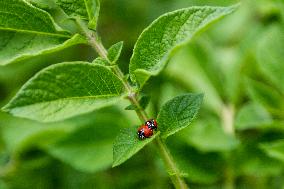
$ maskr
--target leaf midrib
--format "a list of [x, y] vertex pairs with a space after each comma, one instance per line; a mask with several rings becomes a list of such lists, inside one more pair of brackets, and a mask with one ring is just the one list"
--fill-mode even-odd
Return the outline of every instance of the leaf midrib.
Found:
[[9, 110], [20, 108], [29, 106], [33, 106], [46, 103], [51, 103], [52, 101], [52, 103], [63, 100], [81, 99], [94, 99], [98, 98], [111, 97], [116, 97], [120, 95], [118, 94], [109, 95], [111, 94], [107, 95], [90, 96], [74, 97], [69, 97], [61, 98], [53, 100], [48, 101], [38, 102], [33, 104], [29, 104], [20, 106], [16, 105], [18, 106], [10, 108], [8, 107], [3, 107], [4, 112], [6, 110], [10, 111]]
[[0, 31], [10, 31], [15, 32], [26, 33], [31, 34], [42, 35], [51, 36], [55, 37], [68, 38], [68, 39], [72, 37], [71, 35], [67, 35], [55, 33], [42, 32], [30, 30], [26, 30], [11, 28], [6, 28], [0, 27]]

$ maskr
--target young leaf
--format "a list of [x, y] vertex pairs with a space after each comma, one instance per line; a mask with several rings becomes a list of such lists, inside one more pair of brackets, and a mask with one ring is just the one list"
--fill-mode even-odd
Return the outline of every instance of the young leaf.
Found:
[[94, 29], [95, 31], [96, 28], [98, 16], [99, 16], [100, 4], [99, 0], [56, 0], [56, 4], [60, 6], [65, 13], [71, 17], [80, 17], [81, 19], [85, 19], [89, 20], [89, 28]]
[[283, 162], [284, 162], [284, 140], [280, 140], [278, 141], [265, 144], [262, 144], [261, 147], [266, 153], [267, 155], [271, 157], [279, 160]]
[[95, 64], [102, 65], [106, 66], [109, 65], [108, 61], [105, 59], [101, 57], [96, 57], [98, 58], [94, 59], [92, 63]]
[[108, 50], [108, 55], [107, 55], [109, 60], [113, 63], [116, 63], [120, 56], [123, 46], [123, 42], [121, 42], [123, 41], [119, 42], [111, 46]]
[[159, 130], [161, 131], [162, 137], [162, 138], [166, 138], [182, 129], [186, 128], [190, 124], [197, 114], [202, 102], [203, 96], [203, 94], [192, 94], [188, 93], [190, 94], [183, 94], [185, 95], [178, 96], [170, 100], [163, 105], [158, 115], [157, 121], [159, 125]]
[[46, 122], [56, 121], [98, 109], [112, 104], [118, 100], [122, 92], [123, 86], [120, 79], [116, 76], [108, 69], [103, 66], [90, 64], [85, 62], [69, 62], [53, 65], [39, 72], [23, 86], [15, 97], [3, 108], [3, 110], [20, 117], [23, 117]]
[[117, 166], [121, 164], [127, 160], [135, 154], [154, 139], [158, 134], [159, 136], [159, 132], [158, 132], [150, 138], [145, 139], [143, 140], [139, 140], [137, 136], [137, 128], [124, 128], [116, 138], [113, 147], [113, 167]]
[[260, 105], [255, 103], [252, 103], [245, 105], [241, 108], [237, 114], [236, 119], [236, 124], [235, 122], [236, 128], [237, 129], [242, 130], [247, 129], [260, 127], [262, 126], [271, 124], [273, 120], [272, 119], [270, 115], [263, 106]]
[[24, 1], [20, 0], [0, 0], [0, 24], [1, 22], [0, 31], [0, 65], [5, 65], [14, 61], [19, 60], [24, 58], [56, 51], [66, 48], [69, 46], [81, 43], [86, 43], [82, 36], [76, 35], [72, 38], [70, 34], [60, 31], [48, 13], [32, 6]]
[[257, 59], [259, 64], [262, 71], [267, 77], [269, 79], [279, 88], [282, 92], [284, 95], [284, 73], [283, 75], [284, 69], [284, 63], [283, 65], [284, 59], [283, 55], [284, 53], [284, 40], [283, 27], [277, 26], [273, 26], [275, 27], [270, 28], [265, 34], [263, 38], [261, 38], [257, 51]]
[[147, 28], [142, 32], [135, 45], [132, 57], [131, 58], [129, 70], [132, 81], [139, 83], [141, 88], [151, 75], [157, 75], [165, 66], [172, 52], [178, 47], [190, 41], [191, 38], [211, 23], [233, 12], [236, 8], [236, 6], [232, 6], [230, 7], [193, 7], [179, 10], [169, 13], [163, 15], [156, 20]]

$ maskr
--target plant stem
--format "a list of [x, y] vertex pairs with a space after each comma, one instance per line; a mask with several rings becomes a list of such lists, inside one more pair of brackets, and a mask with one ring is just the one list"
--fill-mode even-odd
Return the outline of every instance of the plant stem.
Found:
[[173, 158], [170, 153], [165, 144], [160, 137], [157, 137], [156, 142], [156, 143], [166, 165], [168, 170], [169, 173], [170, 171], [170, 177], [175, 187], [176, 188], [183, 189], [187, 189], [188, 187], [182, 178], [180, 174], [180, 172], [177, 167], [173, 159]]
[[[223, 105], [221, 116], [222, 121], [222, 125], [223, 129], [226, 134], [231, 136], [235, 136], [234, 121], [234, 109], [233, 105], [229, 105], [231, 104], [227, 105]], [[227, 157], [227, 164], [224, 171], [225, 180], [224, 181], [224, 188], [229, 189], [234, 189], [235, 187], [235, 182], [233, 169], [230, 163], [232, 158], [232, 151], [228, 151]]]
[[[141, 106], [138, 100], [137, 95], [134, 89], [128, 81], [125, 76], [117, 65], [112, 65], [112, 63], [108, 58], [107, 54], [107, 50], [105, 49], [103, 45], [100, 41], [98, 36], [94, 31], [90, 30], [82, 20], [78, 19], [77, 18], [76, 22], [83, 33], [87, 38], [89, 43], [98, 54], [108, 62], [111, 66], [112, 70], [122, 82], [127, 93], [127, 98], [131, 103], [133, 105], [136, 107], [135, 110], [137, 115], [142, 122], [143, 123], [149, 119], [149, 117], [145, 111]], [[186, 184], [182, 178], [178, 169], [170, 153], [165, 144], [158, 135], [156, 141], [156, 143], [160, 152], [161, 156], [163, 159], [170, 173], [170, 177], [174, 185], [177, 189], [184, 189], [188, 188]]]

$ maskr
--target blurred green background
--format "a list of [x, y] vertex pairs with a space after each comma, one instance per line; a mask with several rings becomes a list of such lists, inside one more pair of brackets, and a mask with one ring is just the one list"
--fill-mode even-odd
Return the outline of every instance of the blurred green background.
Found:
[[[284, 189], [284, 22], [284, 3], [280, 0], [243, 0], [238, 11], [213, 25], [204, 33], [194, 38], [191, 43], [177, 51], [166, 69], [158, 77], [153, 77], [143, 89], [143, 93], [151, 95], [151, 102], [147, 109], [151, 116], [155, 117], [161, 105], [167, 100], [177, 95], [187, 92], [201, 92], [205, 94], [204, 102], [198, 117], [190, 127], [169, 138], [167, 143], [174, 157], [184, 173], [185, 179], [191, 188], [229, 188]], [[129, 104], [126, 100], [119, 105], [56, 123], [44, 124], [28, 120], [16, 118], [0, 112], [0, 188], [7, 189], [72, 189], [107, 188], [173, 188], [162, 162], [154, 145], [149, 145], [121, 166], [112, 169], [112, 143], [121, 128], [138, 125], [139, 121], [134, 112], [123, 110]], [[121, 69], [126, 72], [135, 42], [142, 30], [161, 14], [180, 8], [199, 5], [226, 6], [239, 2], [231, 0], [200, 1], [194, 0], [102, 0], [98, 31], [106, 48], [121, 40], [125, 44], [120, 62]], [[69, 60], [91, 60], [97, 56], [87, 46], [76, 46], [55, 54], [40, 56], [23, 61], [0, 67], [0, 105], [2, 106], [10, 100], [24, 83], [38, 71], [49, 65]]]

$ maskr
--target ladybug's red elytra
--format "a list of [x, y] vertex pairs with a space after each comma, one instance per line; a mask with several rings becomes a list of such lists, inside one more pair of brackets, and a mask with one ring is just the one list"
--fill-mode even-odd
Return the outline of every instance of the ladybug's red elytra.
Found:
[[147, 121], [146, 120], [145, 124], [138, 128], [138, 138], [142, 140], [146, 138], [148, 138], [152, 136], [153, 134], [153, 130], [157, 130], [158, 125], [155, 119], [151, 119]]
[[151, 137], [153, 134], [153, 130], [149, 128], [145, 125], [142, 125], [142, 126], [138, 128], [138, 134], [137, 132], [139, 139], [143, 140], [143, 139]]

